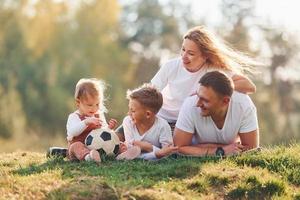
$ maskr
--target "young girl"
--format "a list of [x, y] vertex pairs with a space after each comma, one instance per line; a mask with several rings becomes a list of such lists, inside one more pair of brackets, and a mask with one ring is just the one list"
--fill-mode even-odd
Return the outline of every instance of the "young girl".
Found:
[[75, 102], [77, 110], [70, 114], [67, 121], [67, 130], [68, 152], [68, 158], [71, 160], [79, 160], [94, 161], [98, 163], [102, 161], [97, 150], [90, 150], [86, 147], [84, 143], [85, 139], [91, 130], [98, 128], [107, 126], [111, 129], [114, 129], [117, 123], [116, 119], [111, 119], [107, 125], [104, 113], [106, 109], [103, 103], [104, 101], [104, 92], [105, 88], [104, 84], [101, 80], [93, 79], [80, 79], [76, 85], [75, 94]]

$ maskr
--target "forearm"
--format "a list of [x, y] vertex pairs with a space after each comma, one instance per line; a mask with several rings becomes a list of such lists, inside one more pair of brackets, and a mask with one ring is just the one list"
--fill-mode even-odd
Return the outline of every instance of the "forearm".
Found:
[[215, 155], [215, 154], [217, 147], [209, 146], [211, 147], [205, 146], [206, 147], [200, 146], [196, 145], [198, 146], [185, 146], [179, 147], [179, 153], [187, 155], [198, 156]]
[[211, 143], [204, 143], [200, 144], [196, 144], [192, 146], [195, 146], [203, 148], [211, 148], [224, 147], [225, 145], [225, 144]]
[[233, 79], [234, 85], [234, 90], [239, 92], [247, 94], [251, 93], [255, 93], [256, 89], [256, 87], [254, 83], [248, 79], [235, 79], [234, 81]]
[[147, 145], [142, 145], [141, 150], [145, 152], [152, 152], [153, 150], [153, 146], [150, 144], [145, 144]]
[[133, 145], [139, 146], [143, 152], [152, 152], [154, 150], [153, 145], [147, 142], [141, 141], [133, 141]]

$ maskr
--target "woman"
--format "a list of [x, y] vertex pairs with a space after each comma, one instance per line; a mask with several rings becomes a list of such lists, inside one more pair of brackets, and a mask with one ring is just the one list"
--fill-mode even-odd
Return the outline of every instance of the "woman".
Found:
[[247, 78], [242, 72], [247, 71], [251, 71], [251, 67], [256, 63], [249, 58], [236, 51], [233, 50], [218, 39], [203, 26], [198, 26], [189, 30], [184, 36], [181, 50], [180, 57], [170, 60], [163, 65], [151, 81], [162, 93], [163, 97], [163, 105], [158, 114], [161, 117], [167, 120], [172, 128], [174, 128], [180, 108], [185, 98], [197, 92], [198, 82], [203, 75], [208, 72], [217, 70], [225, 72], [233, 81], [235, 86], [235, 90], [244, 93], [251, 93], [255, 92], [256, 88], [252, 81]]

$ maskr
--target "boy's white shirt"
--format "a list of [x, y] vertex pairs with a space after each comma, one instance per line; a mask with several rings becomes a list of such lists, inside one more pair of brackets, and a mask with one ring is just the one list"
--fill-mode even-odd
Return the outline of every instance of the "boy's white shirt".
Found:
[[[195, 94], [199, 87], [198, 83], [201, 77], [206, 73], [210, 71], [219, 71], [221, 70], [213, 67], [208, 68], [206, 67], [201, 68], [199, 71], [193, 73], [186, 70], [183, 65], [181, 58], [172, 59], [167, 62], [163, 65], [156, 74], [150, 82], [157, 87], [161, 92], [163, 96], [163, 105], [158, 114], [158, 115], [169, 122], [176, 122], [179, 112], [180, 108], [184, 102], [185, 98]], [[231, 77], [235, 74], [231, 71], [222, 71]]]
[[129, 148], [131, 147], [133, 142], [136, 141], [145, 141], [151, 143], [153, 148], [153, 151], [148, 153], [142, 153], [140, 157], [141, 158], [148, 160], [153, 160], [157, 159], [155, 153], [157, 151], [166, 146], [173, 145], [173, 140], [170, 126], [169, 125], [166, 120], [156, 116], [155, 122], [154, 123], [152, 127], [142, 135], [140, 135], [135, 125], [129, 116], [126, 116], [123, 121], [124, 134], [125, 138], [125, 143]]
[[[66, 126], [67, 132], [67, 141], [70, 141], [75, 137], [79, 135], [88, 127], [83, 120], [81, 120], [79, 116], [80, 114], [79, 110], [77, 110], [70, 114], [69, 114]], [[102, 127], [104, 127], [108, 126], [103, 112], [99, 111], [99, 117], [102, 122]]]
[[198, 99], [197, 95], [187, 98], [182, 106], [176, 125], [176, 127], [182, 130], [191, 134], [195, 134], [195, 138], [197, 141], [197, 143], [216, 143], [229, 144], [235, 141], [239, 133], [245, 133], [253, 131], [258, 129], [258, 123], [257, 119], [256, 108], [249, 96], [238, 92], [234, 92], [231, 98], [225, 120], [224, 125], [222, 129], [217, 128], [210, 116], [206, 117], [201, 116], [201, 109], [196, 106]]

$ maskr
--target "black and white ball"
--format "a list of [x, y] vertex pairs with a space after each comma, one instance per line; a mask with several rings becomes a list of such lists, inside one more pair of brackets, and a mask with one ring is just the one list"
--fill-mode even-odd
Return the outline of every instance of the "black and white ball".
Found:
[[91, 131], [88, 135], [85, 140], [85, 144], [87, 147], [87, 148], [92, 150], [93, 149], [98, 150], [100, 154], [110, 155], [114, 156], [118, 154], [120, 146], [119, 147], [120, 142], [118, 137], [111, 129], [105, 128], [98, 128], [100, 129], [95, 129]]

